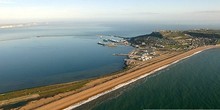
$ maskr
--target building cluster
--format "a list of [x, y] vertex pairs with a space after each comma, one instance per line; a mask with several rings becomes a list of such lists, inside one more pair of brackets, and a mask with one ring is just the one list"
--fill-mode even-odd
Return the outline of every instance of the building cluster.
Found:
[[[107, 38], [104, 38], [104, 36], [100, 36], [100, 39], [102, 39], [102, 41], [99, 41], [98, 44], [104, 46], [112, 47], [116, 47], [118, 45], [130, 45], [130, 43], [128, 41], [121, 37], [119, 38], [116, 36], [106, 36]], [[108, 38], [109, 37], [115, 37], [113, 38]]]
[[130, 53], [128, 57], [130, 58], [128, 59], [132, 59], [140, 61], [147, 61], [157, 56], [156, 51], [155, 53], [155, 48], [146, 47], [144, 48], [137, 48], [132, 52]]

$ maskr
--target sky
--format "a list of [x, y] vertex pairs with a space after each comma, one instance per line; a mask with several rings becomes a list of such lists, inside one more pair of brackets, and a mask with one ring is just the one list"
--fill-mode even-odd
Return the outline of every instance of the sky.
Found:
[[141, 22], [164, 23], [171, 23], [176, 24], [180, 23], [191, 24], [220, 24], [220, 0], [0, 0], [0, 24], [7, 23], [30, 21], [59, 21], [63, 20], [76, 21], [116, 21]]

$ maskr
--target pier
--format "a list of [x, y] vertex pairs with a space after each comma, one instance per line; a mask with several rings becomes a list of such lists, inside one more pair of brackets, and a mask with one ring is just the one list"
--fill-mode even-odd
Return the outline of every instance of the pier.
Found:
[[118, 53], [120, 54], [112, 54], [115, 56], [128, 56], [130, 54], [124, 54]]

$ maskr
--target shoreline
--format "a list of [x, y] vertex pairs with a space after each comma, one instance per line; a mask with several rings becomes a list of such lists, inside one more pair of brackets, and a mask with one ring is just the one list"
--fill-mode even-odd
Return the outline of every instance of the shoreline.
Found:
[[62, 110], [72, 110], [78, 107], [82, 106], [87, 103], [96, 99], [109, 93], [121, 88], [122, 87], [128, 86], [128, 85], [133, 83], [137, 81], [147, 77], [151, 75], [155, 74], [155, 73], [165, 69], [181, 61], [191, 57], [204, 51], [198, 51], [191, 55], [183, 58], [174, 62], [170, 64], [168, 64], [152, 71], [141, 76], [134, 79], [132, 79], [129, 81], [118, 85], [110, 90], [108, 90], [106, 91], [91, 97], [88, 99], [75, 104], [74, 105], [64, 109]]
[[189, 56], [183, 58], [172, 63], [161, 67], [157, 69], [143, 75], [134, 79], [132, 79], [129, 81], [118, 85], [110, 90], [108, 90], [106, 91], [91, 97], [88, 99], [75, 104], [74, 105], [64, 109], [62, 110], [72, 110], [78, 107], [82, 106], [87, 103], [96, 99], [107, 94], [123, 87], [128, 86], [128, 85], [133, 83], [137, 81], [147, 77], [151, 75], [155, 74], [155, 73], [167, 68], [174, 64], [175, 64], [181, 61], [193, 56], [202, 52], [203, 51], [199, 51]]
[[36, 109], [42, 110], [46, 110], [44, 109], [51, 110], [58, 110], [62, 109], [67, 110], [73, 109], [97, 98], [115, 90], [125, 86], [138, 80], [153, 74], [178, 62], [188, 58], [201, 52], [210, 49], [215, 48], [219, 48], [220, 46], [220, 45], [215, 45], [217, 46], [212, 45], [214, 46], [209, 46], [201, 47], [188, 51], [178, 55], [161, 61], [143, 68], [131, 72], [111, 80], [98, 85], [80, 92], [66, 97], [61, 99], [42, 106]]

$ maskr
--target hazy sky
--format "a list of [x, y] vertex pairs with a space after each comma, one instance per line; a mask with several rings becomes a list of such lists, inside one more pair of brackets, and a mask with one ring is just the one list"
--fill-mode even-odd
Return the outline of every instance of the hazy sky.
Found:
[[79, 20], [92, 21], [128, 21], [139, 22], [137, 21], [164, 23], [201, 23], [220, 24], [220, 0], [0, 0], [0, 23], [12, 22], [19, 21], [42, 21], [71, 20], [75, 21]]

